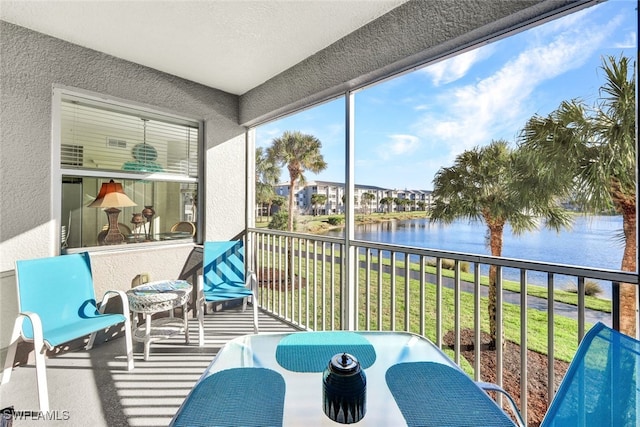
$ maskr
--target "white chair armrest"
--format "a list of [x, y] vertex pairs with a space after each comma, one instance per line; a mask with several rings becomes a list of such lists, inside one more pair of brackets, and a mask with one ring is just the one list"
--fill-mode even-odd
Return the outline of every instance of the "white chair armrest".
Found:
[[[17, 344], [20, 337], [25, 338], [22, 333], [22, 325], [26, 317], [30, 320], [34, 334], [33, 340], [34, 342], [34, 348], [37, 342], [42, 347], [43, 339], [43, 331], [41, 319], [35, 312], [19, 312], [16, 317], [12, 334], [10, 340], [4, 367], [1, 384], [5, 384], [9, 382], [13, 366]], [[35, 348], [36, 355], [41, 352], [42, 348]]]
[[3, 372], [2, 384], [8, 383], [11, 375], [12, 365], [14, 359], [18, 336], [22, 334], [22, 323], [25, 317], [31, 321], [33, 332], [33, 338], [35, 357], [38, 397], [41, 411], [45, 412], [49, 410], [48, 389], [46, 375], [45, 359], [44, 356], [45, 346], [49, 349], [54, 348], [44, 341], [42, 322], [38, 314], [34, 312], [20, 312], [16, 319], [10, 345], [8, 351]]
[[[42, 322], [38, 314], [34, 312], [20, 312], [17, 316], [17, 321], [20, 317], [27, 318], [31, 321], [34, 337], [33, 339], [34, 343], [41, 342], [45, 344], [50, 351], [54, 348], [50, 346], [45, 341], [44, 343]], [[20, 323], [20, 333], [22, 336], [22, 323]], [[42, 351], [42, 348], [37, 348], [36, 351]]]
[[245, 287], [251, 289], [254, 294], [254, 296], [257, 288], [257, 276], [253, 271], [249, 270], [248, 270], [246, 274]]
[[123, 313], [122, 314], [127, 318], [129, 318], [130, 314], [129, 306], [129, 302], [125, 292], [121, 290], [107, 290], [104, 295], [99, 308], [99, 312], [103, 315], [109, 299], [116, 295], [112, 295], [115, 294], [119, 296], [121, 300]]
[[508, 392], [498, 385], [493, 383], [477, 381], [476, 383], [480, 388], [486, 392], [496, 392], [506, 396], [510, 406], [516, 417], [519, 427], [526, 427], [526, 423], [525, 423], [519, 410], [515, 402], [512, 397]]

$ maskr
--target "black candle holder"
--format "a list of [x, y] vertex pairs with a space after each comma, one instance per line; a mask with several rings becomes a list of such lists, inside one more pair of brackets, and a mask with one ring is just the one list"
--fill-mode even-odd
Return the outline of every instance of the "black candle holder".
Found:
[[323, 374], [323, 409], [325, 414], [334, 421], [344, 424], [356, 423], [364, 417], [366, 410], [366, 376], [355, 356], [345, 353], [341, 353], [333, 356]]

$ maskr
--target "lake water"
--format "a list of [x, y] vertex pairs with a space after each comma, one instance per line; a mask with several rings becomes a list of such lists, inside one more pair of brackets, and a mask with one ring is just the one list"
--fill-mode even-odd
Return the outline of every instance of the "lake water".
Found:
[[[502, 255], [508, 258], [540, 261], [561, 264], [619, 270], [623, 256], [622, 216], [576, 216], [571, 230], [555, 231], [543, 228], [516, 236], [511, 231], [510, 227], [505, 226]], [[448, 225], [432, 223], [427, 219], [414, 219], [356, 226], [355, 239], [377, 242], [486, 255], [491, 254], [487, 244], [486, 227], [483, 223], [460, 220]], [[546, 284], [546, 274], [528, 272], [529, 283]], [[567, 287], [572, 279], [557, 276], [555, 282], [559, 288]], [[505, 268], [504, 275], [506, 279], [518, 280], [519, 272]], [[610, 283], [600, 283], [603, 290], [602, 297], [610, 298]], [[326, 235], [343, 236], [343, 230], [332, 230]]]

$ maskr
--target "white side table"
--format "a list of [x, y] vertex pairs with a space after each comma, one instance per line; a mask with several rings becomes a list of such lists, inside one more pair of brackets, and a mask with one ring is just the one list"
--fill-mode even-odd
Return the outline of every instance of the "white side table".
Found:
[[[165, 280], [152, 282], [135, 287], [126, 292], [128, 298], [130, 310], [134, 316], [133, 327], [133, 338], [139, 342], [144, 342], [144, 361], [148, 360], [151, 342], [168, 338], [179, 333], [185, 333], [185, 343], [189, 345], [189, 336], [187, 316], [187, 306], [192, 290], [192, 285], [183, 280]], [[152, 320], [152, 314], [169, 311], [171, 316]], [[183, 319], [177, 319], [172, 315], [175, 307], [182, 307], [182, 313]], [[144, 314], [145, 321], [144, 326], [138, 327], [138, 313]]]

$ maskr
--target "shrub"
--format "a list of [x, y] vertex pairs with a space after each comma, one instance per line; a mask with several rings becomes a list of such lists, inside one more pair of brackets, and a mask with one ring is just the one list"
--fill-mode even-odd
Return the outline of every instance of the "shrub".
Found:
[[[288, 211], [280, 210], [273, 215], [268, 227], [270, 229], [280, 230], [287, 231], [288, 219]], [[294, 232], [297, 228], [297, 222], [294, 216]]]
[[[601, 287], [597, 281], [591, 280], [585, 280], [585, 295], [592, 296], [596, 297], [603, 292]], [[578, 292], [576, 284], [572, 283], [566, 287], [566, 291], [574, 293]]]
[[[455, 268], [455, 261], [451, 259], [442, 259], [442, 260], [441, 264], [443, 269], [454, 270]], [[465, 273], [469, 273], [470, 269], [470, 266], [468, 262], [460, 262], [460, 271]], [[436, 263], [434, 259], [430, 259], [427, 261], [427, 265], [434, 267], [435, 267]]]
[[340, 225], [344, 223], [344, 217], [342, 216], [332, 216], [328, 217], [327, 221], [330, 225], [334, 225], [335, 226]]
[[589, 296], [597, 296], [603, 292], [601, 287], [600, 286], [596, 281], [589, 280], [585, 282], [585, 294]]

